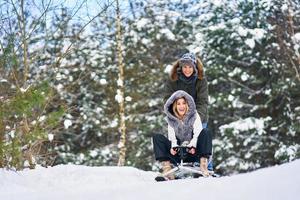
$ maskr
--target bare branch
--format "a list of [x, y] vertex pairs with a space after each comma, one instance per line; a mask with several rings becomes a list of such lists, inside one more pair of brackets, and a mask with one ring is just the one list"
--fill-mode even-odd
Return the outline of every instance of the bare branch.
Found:
[[[75, 37], [79, 37], [79, 36], [85, 29], [88, 25], [98, 17], [110, 7], [116, 0], [113, 1], [108, 4], [96, 15], [83, 26], [78, 32], [75, 36]], [[63, 56], [60, 56], [54, 64], [57, 65], [59, 65], [62, 59], [64, 58], [70, 53], [71, 49], [75, 42], [72, 43], [67, 47], [65, 51], [62, 55]]]
[[34, 26], [28, 35], [29, 36], [25, 39], [27, 40], [31, 37], [32, 33], [36, 30], [37, 26], [41, 24], [39, 23], [43, 16], [44, 17], [45, 15], [48, 11], [50, 7], [51, 1], [52, 0], [50, 0], [48, 4], [41, 15], [38, 17], [37, 22], [37, 24], [36, 22]]

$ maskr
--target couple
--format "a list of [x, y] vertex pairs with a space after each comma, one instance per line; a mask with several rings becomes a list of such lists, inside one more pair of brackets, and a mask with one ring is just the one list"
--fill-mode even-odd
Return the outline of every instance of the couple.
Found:
[[[189, 155], [186, 161], [191, 162], [200, 162], [200, 169], [205, 176], [209, 176], [208, 167], [208, 159], [212, 153], [212, 138], [210, 133], [207, 129], [203, 129], [207, 124], [207, 84], [206, 80], [203, 76], [203, 68], [200, 60], [196, 59], [193, 54], [188, 53], [183, 55], [175, 64], [171, 73], [171, 80], [166, 84], [167, 92], [174, 92], [167, 100], [164, 107], [164, 111], [167, 115], [168, 129], [168, 138], [160, 134], [154, 134], [153, 139], [154, 151], [156, 160], [160, 161], [162, 165], [163, 173], [165, 173], [171, 170], [171, 161], [179, 162], [179, 155], [175, 148], [184, 142], [188, 142], [189, 151]], [[174, 175], [168, 175], [168, 179], [175, 179]], [[201, 106], [201, 103], [206, 105]]]

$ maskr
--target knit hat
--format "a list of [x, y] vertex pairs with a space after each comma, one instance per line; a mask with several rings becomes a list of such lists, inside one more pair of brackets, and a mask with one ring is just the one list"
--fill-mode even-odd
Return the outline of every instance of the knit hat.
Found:
[[195, 54], [191, 53], [186, 53], [179, 59], [179, 63], [180, 69], [184, 66], [186, 65], [190, 66], [194, 68], [195, 74], [199, 73], [198, 72], [196, 64], [196, 58]]

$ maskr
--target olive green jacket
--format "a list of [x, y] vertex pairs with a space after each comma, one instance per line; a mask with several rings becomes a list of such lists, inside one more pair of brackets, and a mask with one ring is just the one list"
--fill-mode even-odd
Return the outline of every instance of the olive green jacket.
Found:
[[[208, 85], [206, 77], [205, 76], [201, 79], [203, 80], [197, 79], [196, 81], [196, 85], [194, 93], [196, 98], [195, 102], [197, 111], [200, 116], [202, 123], [207, 123], [208, 121]], [[164, 91], [164, 104], [170, 96], [176, 91], [179, 90], [183, 90], [192, 96], [193, 96], [193, 83], [188, 84], [183, 81], [179, 80], [174, 80], [168, 79], [165, 84]]]

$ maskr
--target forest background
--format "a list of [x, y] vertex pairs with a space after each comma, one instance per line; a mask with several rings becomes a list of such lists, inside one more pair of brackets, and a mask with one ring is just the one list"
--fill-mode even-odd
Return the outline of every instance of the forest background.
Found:
[[[184, 53], [193, 52], [203, 60], [205, 74], [209, 83], [209, 127], [213, 133], [214, 167], [220, 173], [227, 174], [244, 172], [291, 161], [300, 158], [300, 5], [298, 0], [144, 0], [120, 1], [120, 6], [116, 0], [96, 1], [78, 0], [74, 5], [67, 1], [40, 0], [36, 1], [18, 0], [2, 0], [0, 6], [0, 168], [16, 169], [33, 168], [37, 165], [48, 166], [70, 163], [93, 166], [113, 166], [118, 164], [120, 150], [123, 146], [120, 135], [124, 130], [121, 125], [122, 113], [125, 121], [126, 143], [125, 165], [137, 167], [146, 170], [156, 170], [157, 166], [154, 159], [151, 138], [154, 133], [166, 134], [166, 123], [163, 111], [163, 86], [172, 63]], [[123, 77], [120, 76], [120, 66], [124, 69]], [[124, 103], [124, 113], [120, 107], [120, 102]], [[120, 28], [118, 33], [118, 15]]]

